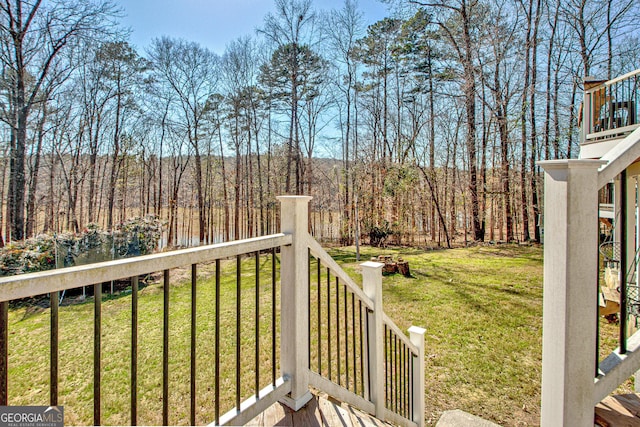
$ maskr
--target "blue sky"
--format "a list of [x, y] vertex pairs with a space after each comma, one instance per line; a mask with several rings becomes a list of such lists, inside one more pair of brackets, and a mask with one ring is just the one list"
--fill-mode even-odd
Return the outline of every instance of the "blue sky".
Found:
[[[131, 42], [140, 51], [144, 50], [150, 43], [153, 38], [165, 35], [197, 42], [219, 54], [223, 54], [226, 44], [242, 36], [255, 34], [255, 29], [262, 26], [264, 17], [268, 12], [273, 11], [274, 0], [115, 0], [123, 8], [124, 16], [121, 22], [132, 29]], [[359, 7], [364, 13], [364, 19], [367, 26], [388, 15], [385, 5], [376, 0], [359, 0]], [[342, 7], [344, 0], [315, 0], [314, 5], [316, 10], [338, 9]]]

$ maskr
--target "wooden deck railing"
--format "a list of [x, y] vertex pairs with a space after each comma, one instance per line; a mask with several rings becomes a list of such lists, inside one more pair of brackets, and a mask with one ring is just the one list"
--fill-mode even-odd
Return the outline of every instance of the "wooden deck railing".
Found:
[[[189, 377], [173, 379], [189, 385], [189, 424], [203, 422], [219, 425], [244, 424], [277, 401], [281, 401], [297, 411], [310, 399], [309, 386], [314, 387], [382, 419], [409, 426], [424, 426], [424, 329], [412, 328], [409, 340], [382, 311], [381, 264], [367, 263], [362, 264], [364, 291], [350, 278], [308, 233], [308, 196], [281, 196], [281, 233], [263, 237], [50, 271], [0, 278], [0, 405], [12, 405], [10, 393], [12, 365], [21, 364], [17, 353], [9, 359], [9, 303], [13, 301], [34, 296], [48, 296], [50, 304], [49, 371], [49, 401], [51, 405], [64, 404], [65, 398], [58, 388], [60, 377], [59, 325], [61, 308], [58, 303], [60, 292], [87, 286], [93, 287], [93, 425], [103, 423], [103, 374], [111, 361], [103, 358], [103, 284], [116, 280], [129, 280], [131, 292], [129, 419], [133, 426], [140, 420], [140, 361], [138, 357], [140, 326], [138, 306], [143, 297], [139, 291], [139, 277], [162, 271], [162, 340], [157, 351], [162, 354], [162, 425], [187, 422], [176, 419], [171, 410], [170, 353], [175, 336], [168, 333], [176, 315], [171, 315], [172, 270], [185, 267], [190, 273], [189, 366]], [[198, 362], [202, 349], [197, 331], [205, 315], [215, 317], [206, 325], [212, 329], [213, 341], [206, 347], [213, 353], [213, 404], [203, 416], [202, 407], [210, 404], [198, 395]], [[199, 266], [212, 264], [214, 268], [212, 289], [206, 289], [207, 297], [215, 300], [213, 313], [198, 311], [198, 295], [204, 282], [199, 275]], [[236, 260], [232, 302], [221, 297], [222, 263], [226, 259]], [[235, 368], [221, 373], [222, 353], [231, 354]], [[233, 349], [225, 349], [220, 333], [233, 334]], [[232, 319], [220, 320], [225, 308], [222, 303], [235, 313]], [[310, 267], [313, 257], [318, 276], [312, 284]], [[256, 260], [254, 272], [247, 272], [247, 258]], [[226, 275], [234, 268], [227, 262]], [[247, 321], [254, 323], [250, 330], [245, 326]], [[321, 273], [325, 274], [326, 286], [321, 281]]]

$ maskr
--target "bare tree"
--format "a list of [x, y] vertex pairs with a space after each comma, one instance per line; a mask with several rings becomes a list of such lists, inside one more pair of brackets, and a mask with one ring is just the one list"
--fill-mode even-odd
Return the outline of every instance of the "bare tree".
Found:
[[285, 68], [290, 88], [288, 92], [290, 112], [289, 137], [287, 144], [287, 168], [285, 190], [288, 194], [291, 190], [291, 164], [295, 165], [295, 193], [300, 194], [302, 190], [300, 177], [301, 161], [299, 133], [299, 114], [298, 107], [301, 95], [299, 92], [301, 68], [302, 67], [301, 58], [311, 51], [308, 46], [309, 40], [309, 32], [313, 27], [315, 15], [312, 9], [312, 0], [275, 0], [276, 14], [269, 14], [265, 17], [264, 27], [259, 31], [278, 47], [272, 59], [272, 66], [279, 64]]
[[494, 24], [487, 34], [486, 41], [489, 45], [485, 55], [482, 59], [484, 70], [482, 82], [490, 91], [492, 99], [487, 105], [493, 116], [497, 129], [499, 142], [500, 172], [500, 204], [506, 232], [506, 240], [510, 243], [514, 238], [514, 230], [512, 206], [512, 194], [513, 185], [511, 175], [511, 147], [509, 122], [510, 104], [515, 94], [516, 77], [520, 62], [516, 53], [522, 47], [518, 40], [518, 30], [521, 25], [521, 18], [503, 1], [492, 11], [491, 20]]
[[136, 109], [134, 97], [134, 87], [141, 81], [141, 73], [145, 68], [146, 64], [126, 42], [117, 42], [101, 45], [96, 54], [96, 59], [99, 69], [103, 71], [102, 79], [99, 83], [105, 93], [104, 97], [111, 109], [109, 118], [112, 125], [110, 158], [111, 158], [107, 191], [107, 229], [111, 230], [113, 226], [116, 191], [116, 181], [125, 158], [124, 153], [131, 147], [125, 146], [131, 141], [131, 137], [127, 133], [126, 125], [134, 116], [131, 111]]
[[618, 31], [627, 32], [637, 28], [634, 14], [630, 12], [637, 6], [635, 0], [626, 0], [618, 2], [607, 0], [588, 1], [584, 0], [568, 0], [563, 2], [560, 11], [563, 21], [572, 29], [579, 48], [578, 53], [582, 61], [582, 73], [576, 73], [581, 77], [589, 76], [592, 72], [593, 65], [602, 67], [604, 72], [611, 73], [612, 43], [613, 34]]
[[[359, 245], [358, 226], [358, 218], [352, 219], [355, 211], [352, 207], [351, 193], [355, 190], [356, 177], [352, 170], [352, 164], [357, 155], [358, 148], [355, 143], [357, 139], [354, 134], [358, 129], [354, 125], [356, 101], [356, 86], [359, 62], [354, 54], [357, 45], [357, 41], [364, 33], [363, 13], [359, 10], [355, 0], [345, 0], [341, 9], [332, 12], [329, 18], [329, 44], [334, 61], [338, 64], [338, 79], [336, 87], [341, 95], [336, 101], [344, 106], [339, 109], [340, 128], [342, 133], [342, 146], [344, 169], [344, 208], [342, 221], [346, 224], [342, 227], [343, 235], [341, 239], [343, 243], [350, 244], [352, 240], [352, 229], [356, 235], [356, 245]], [[358, 197], [353, 196], [354, 205]]]
[[476, 115], [477, 94], [475, 68], [473, 54], [475, 50], [474, 30], [479, 14], [480, 4], [474, 0], [465, 0], [434, 2], [410, 0], [410, 2], [429, 9], [434, 9], [433, 22], [437, 25], [452, 48], [462, 68], [461, 78], [462, 82], [462, 91], [464, 95], [466, 116], [466, 141], [465, 145], [469, 170], [469, 183], [468, 187], [470, 195], [473, 239], [477, 241], [482, 241], [484, 237], [478, 192], [476, 136], [477, 132]]
[[84, 0], [72, 3], [62, 0], [53, 0], [44, 4], [42, 0], [31, 1], [19, 0], [8, 0], [0, 4], [0, 28], [9, 36], [0, 39], [5, 45], [1, 50], [1, 60], [4, 66], [11, 70], [9, 105], [12, 113], [7, 115], [11, 129], [10, 168], [7, 214], [11, 239], [19, 240], [24, 237], [24, 228], [25, 162], [29, 116], [34, 106], [41, 99], [41, 93], [57, 63], [65, 50], [73, 49], [85, 38], [109, 29], [113, 23], [109, 19], [115, 15], [115, 9], [112, 3], [108, 2], [97, 3]]
[[171, 119], [179, 126], [191, 145], [194, 155], [194, 176], [197, 194], [199, 234], [199, 241], [204, 242], [206, 227], [205, 195], [203, 189], [202, 153], [207, 151], [204, 145], [211, 142], [202, 136], [208, 98], [216, 91], [218, 80], [218, 67], [219, 59], [216, 54], [196, 43], [164, 37], [153, 41], [149, 54], [157, 79], [172, 89], [176, 96]]
[[254, 62], [252, 57], [251, 46], [248, 39], [235, 41], [228, 45], [222, 60], [222, 69], [224, 76], [224, 82], [227, 87], [226, 95], [229, 124], [229, 132], [232, 142], [235, 158], [234, 201], [234, 239], [239, 239], [241, 235], [240, 225], [241, 221], [241, 184], [244, 179], [249, 179], [249, 176], [243, 176], [242, 169], [243, 141], [250, 152], [250, 108], [252, 92], [251, 88], [255, 82]]

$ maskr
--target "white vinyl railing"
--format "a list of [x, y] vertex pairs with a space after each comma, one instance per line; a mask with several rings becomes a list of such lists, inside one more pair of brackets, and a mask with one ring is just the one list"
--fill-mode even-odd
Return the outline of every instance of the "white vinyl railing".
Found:
[[3, 302], [77, 288], [157, 272], [195, 264], [257, 252], [291, 244], [292, 235], [278, 234], [249, 239], [147, 255], [98, 263], [5, 277], [0, 277], [0, 302]]
[[[9, 302], [33, 296], [50, 294], [51, 304], [50, 379], [50, 405], [58, 405], [58, 298], [61, 291], [90, 286], [94, 288], [94, 345], [93, 424], [102, 424], [101, 374], [107, 362], [102, 360], [102, 320], [101, 295], [103, 282], [126, 279], [131, 282], [131, 423], [136, 424], [138, 415], [137, 364], [137, 334], [138, 277], [163, 271], [163, 377], [163, 424], [177, 424], [169, 415], [169, 354], [170, 270], [191, 265], [192, 300], [191, 305], [191, 377], [183, 380], [191, 383], [191, 425], [196, 422], [196, 323], [198, 316], [195, 298], [198, 282], [197, 267], [203, 263], [216, 262], [215, 301], [220, 304], [220, 260], [235, 257], [237, 261], [236, 292], [241, 293], [241, 258], [256, 257], [256, 273], [251, 286], [257, 296], [261, 292], [272, 292], [269, 307], [259, 307], [259, 298], [249, 312], [243, 311], [242, 316], [255, 316], [255, 366], [248, 368], [249, 374], [236, 373], [235, 405], [229, 410], [220, 407], [221, 382], [216, 354], [215, 408], [209, 421], [217, 425], [245, 424], [278, 400], [297, 411], [310, 400], [310, 385], [383, 420], [406, 426], [424, 426], [424, 329], [414, 327], [410, 329], [410, 340], [384, 313], [382, 307], [382, 264], [368, 262], [361, 265], [363, 273], [363, 290], [354, 282], [308, 233], [308, 196], [279, 196], [281, 204], [281, 234], [61, 269], [0, 278], [0, 405], [9, 405], [8, 312]], [[260, 349], [259, 323], [265, 310], [272, 310], [268, 341], [272, 344], [270, 381], [261, 380], [258, 356]], [[311, 369], [311, 329], [319, 337], [315, 358], [322, 357], [324, 334], [337, 329], [332, 338], [336, 343], [327, 366], [337, 368], [335, 376], [323, 374], [321, 361], [320, 371]], [[318, 270], [325, 266], [330, 285], [319, 285], [313, 290], [328, 299], [315, 298], [313, 309], [320, 313], [331, 310], [335, 317], [327, 316], [331, 329], [323, 323], [324, 316], [316, 316], [312, 325], [310, 314], [312, 310], [310, 258], [316, 258]], [[236, 366], [244, 362], [240, 355], [241, 328], [239, 319], [236, 328]], [[252, 383], [253, 395], [247, 398], [241, 391], [240, 381]], [[218, 354], [220, 319], [216, 318], [214, 348]], [[260, 276], [271, 274], [269, 283], [262, 288]], [[279, 284], [277, 278], [277, 252], [280, 256]], [[271, 264], [267, 271], [259, 272], [262, 264]], [[249, 380], [239, 375], [255, 375]], [[279, 305], [275, 300], [279, 286]], [[220, 308], [216, 306], [215, 315], [219, 316]]]
[[[640, 369], [640, 333], [621, 340], [621, 346], [601, 362], [597, 361], [598, 309], [598, 190], [615, 178], [627, 182], [626, 170], [640, 158], [640, 129], [636, 129], [621, 140], [599, 160], [577, 159], [544, 161], [538, 163], [545, 170], [545, 190], [544, 194], [545, 218], [543, 315], [543, 332], [541, 426], [593, 426], [595, 405]], [[619, 214], [627, 221], [634, 223], [636, 200], [626, 190], [617, 188], [630, 205]], [[631, 225], [623, 238], [623, 244], [636, 241]]]
[[[323, 336], [322, 330], [331, 328], [332, 319], [324, 323], [321, 315], [315, 316], [313, 328], [318, 335], [316, 357], [323, 352], [322, 345], [337, 345], [338, 351], [333, 353], [339, 373], [333, 378], [322, 375], [322, 364], [320, 360], [317, 369], [311, 369], [310, 381], [311, 385], [331, 395], [379, 418], [400, 425], [420, 425], [424, 417], [424, 329], [415, 326], [409, 329], [410, 337], [406, 337], [397, 325], [384, 313], [382, 299], [382, 263], [368, 262], [360, 264], [363, 276], [363, 290], [343, 271], [315, 240], [309, 239], [310, 254], [317, 260], [317, 266], [324, 266], [329, 270], [327, 274], [337, 281], [337, 289], [333, 295], [329, 285], [323, 287], [320, 279], [314, 290], [321, 296], [313, 299], [319, 314], [323, 309], [334, 310], [333, 326], [337, 327], [335, 341]], [[358, 389], [358, 358], [365, 358], [361, 388]], [[358, 339], [367, 341], [367, 349], [358, 355]], [[329, 359], [326, 363], [331, 364], [331, 351], [324, 352]], [[340, 329], [344, 335], [340, 352]], [[362, 325], [366, 324], [364, 333], [355, 324]], [[325, 303], [322, 296], [326, 292], [330, 293]], [[341, 362], [344, 371], [340, 376]], [[353, 344], [348, 343], [351, 336]], [[348, 321], [351, 315], [351, 327]]]

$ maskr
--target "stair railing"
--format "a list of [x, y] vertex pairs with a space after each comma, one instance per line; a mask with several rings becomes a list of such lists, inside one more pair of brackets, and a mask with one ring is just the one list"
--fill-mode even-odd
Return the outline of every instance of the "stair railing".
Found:
[[[273, 235], [93, 264], [0, 278], [0, 405], [11, 405], [17, 396], [8, 392], [20, 382], [8, 379], [25, 373], [19, 351], [11, 353], [16, 324], [10, 315], [9, 304], [13, 301], [40, 295], [50, 302], [49, 343], [49, 405], [55, 406], [64, 401], [63, 381], [70, 381], [61, 372], [74, 376], [83, 364], [69, 374], [69, 361], [60, 350], [64, 338], [59, 333], [59, 325], [64, 328], [68, 308], [59, 305], [60, 292], [90, 286], [93, 290], [93, 334], [74, 337], [78, 344], [93, 344], [91, 400], [94, 426], [102, 424], [113, 414], [102, 411], [110, 398], [106, 373], [116, 361], [104, 357], [108, 340], [103, 340], [107, 320], [114, 312], [103, 307], [102, 284], [115, 280], [128, 282], [131, 290], [121, 297], [131, 299], [131, 342], [118, 345], [123, 354], [130, 353], [129, 388], [130, 405], [123, 407], [118, 419], [129, 419], [132, 425], [156, 423], [139, 405], [147, 391], [137, 379], [144, 364], [138, 339], [143, 332], [138, 310], [148, 297], [139, 293], [140, 277], [155, 273], [161, 289], [162, 309], [153, 313], [158, 328], [147, 343], [161, 360], [163, 377], [153, 387], [153, 392], [162, 393], [161, 414], [162, 425], [208, 423], [216, 425], [241, 425], [247, 423], [278, 400], [297, 411], [311, 399], [310, 387], [314, 387], [377, 417], [404, 426], [424, 427], [424, 329], [412, 327], [409, 338], [382, 312], [382, 264], [362, 263], [363, 288], [354, 282], [308, 233], [308, 196], [285, 196], [281, 198], [281, 233]], [[189, 316], [177, 315], [171, 295], [181, 291], [170, 278], [177, 268], [190, 273]], [[326, 271], [326, 285], [313, 287], [309, 271], [312, 255], [321, 270]], [[202, 374], [204, 360], [214, 372], [206, 396], [202, 395]], [[189, 332], [191, 344], [181, 350], [176, 343], [176, 330]], [[175, 361], [178, 353], [191, 363], [187, 373], [179, 374]], [[203, 310], [198, 293], [214, 303], [215, 310]], [[189, 401], [188, 414], [175, 410], [176, 405]], [[65, 415], [77, 414], [80, 409], [66, 405]], [[77, 417], [81, 423], [91, 424], [88, 413]], [[214, 277], [208, 279], [200, 270], [209, 270]], [[203, 346], [203, 327], [210, 340]], [[38, 401], [46, 399], [46, 391], [42, 391]], [[224, 298], [227, 293], [235, 294], [235, 298]], [[311, 290], [320, 296], [314, 301]], [[80, 387], [88, 386], [78, 380]]]
[[[295, 410], [306, 403], [308, 387], [311, 386], [378, 418], [401, 426], [424, 426], [424, 336], [425, 330], [417, 327], [409, 328], [410, 338], [406, 336], [383, 311], [382, 296], [382, 263], [368, 262], [359, 265], [364, 279], [361, 289], [308, 232], [308, 203], [311, 197], [297, 196], [283, 196], [278, 198], [282, 204], [282, 232], [294, 236], [292, 245], [282, 251], [283, 335], [287, 333], [285, 325], [296, 329], [297, 356], [288, 362], [285, 347], [282, 351], [282, 363], [292, 367], [284, 369], [285, 375], [291, 371], [292, 389], [288, 405]], [[289, 283], [295, 286], [295, 303], [287, 306], [296, 310], [286, 310], [284, 302], [290, 297], [286, 288]]]

